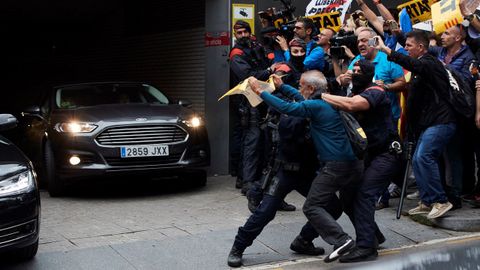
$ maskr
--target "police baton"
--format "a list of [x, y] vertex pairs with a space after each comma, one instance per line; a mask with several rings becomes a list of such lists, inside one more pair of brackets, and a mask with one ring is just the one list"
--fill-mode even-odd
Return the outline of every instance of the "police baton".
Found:
[[413, 142], [408, 142], [406, 156], [407, 154], [407, 164], [403, 181], [401, 192], [399, 204], [397, 209], [396, 218], [400, 220], [401, 212], [403, 207], [407, 184], [409, 173], [410, 168], [411, 170], [412, 156], [413, 146]]

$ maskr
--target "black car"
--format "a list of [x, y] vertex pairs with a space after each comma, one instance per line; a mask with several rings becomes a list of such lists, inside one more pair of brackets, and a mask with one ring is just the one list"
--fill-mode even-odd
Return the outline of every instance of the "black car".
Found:
[[210, 162], [210, 149], [204, 120], [191, 109], [191, 102], [181, 101], [174, 103], [158, 89], [145, 83], [129, 82], [97, 82], [54, 87], [43, 99], [40, 106], [33, 106], [23, 112], [27, 123], [25, 133], [27, 153], [35, 164], [40, 164], [51, 196], [58, 196], [64, 193], [66, 184], [80, 180], [100, 176], [133, 174], [178, 175], [191, 177], [204, 186], [206, 182], [206, 173], [204, 169]]
[[[0, 135], [0, 254], [3, 256], [11, 256], [24, 260], [32, 258], [36, 255], [38, 247], [39, 235], [40, 213], [40, 198], [36, 178], [36, 174], [30, 161], [17, 147], [4, 137]], [[0, 132], [11, 128], [16, 125], [17, 121], [12, 115], [6, 114], [0, 114]], [[11, 255], [4, 255], [11, 252]]]

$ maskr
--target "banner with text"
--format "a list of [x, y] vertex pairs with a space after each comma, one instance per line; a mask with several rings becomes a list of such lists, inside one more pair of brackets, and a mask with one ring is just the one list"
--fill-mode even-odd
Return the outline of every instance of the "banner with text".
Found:
[[414, 0], [400, 5], [396, 8], [400, 11], [405, 7], [406, 11], [410, 17], [412, 22], [412, 24], [414, 24], [428, 20], [432, 19], [431, 11], [431, 7], [435, 0]]
[[463, 21], [463, 17], [460, 10], [459, 4], [459, 0], [442, 0], [432, 5], [432, 20], [434, 32], [438, 34], [442, 33], [447, 29], [462, 22]]
[[[344, 20], [345, 14], [346, 14], [353, 0], [312, 0], [307, 6], [305, 16], [310, 17], [314, 16], [318, 14], [325, 15], [323, 14], [338, 12], [340, 15], [340, 25]], [[333, 18], [328, 18], [331, 19]]]
[[337, 33], [339, 31], [342, 25], [342, 22], [340, 18], [341, 16], [340, 12], [333, 12], [331, 13], [317, 14], [312, 16], [308, 16], [308, 18], [311, 18], [316, 26], [320, 31], [326, 28], [334, 29]]

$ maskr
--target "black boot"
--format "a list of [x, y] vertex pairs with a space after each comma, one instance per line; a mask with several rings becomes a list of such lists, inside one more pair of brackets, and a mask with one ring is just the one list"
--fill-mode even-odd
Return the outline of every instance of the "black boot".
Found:
[[260, 201], [254, 198], [248, 196], [248, 193], [247, 195], [248, 207], [249, 211], [253, 214], [257, 207], [259, 206], [260, 202]]
[[252, 186], [252, 182], [244, 182], [241, 189], [241, 193], [242, 195], [246, 195], [247, 193], [253, 185]]
[[347, 254], [340, 257], [339, 261], [343, 263], [359, 262], [364, 261], [369, 261], [374, 260], [378, 257], [378, 253], [376, 249], [374, 248], [369, 248], [355, 247], [352, 251]]
[[238, 249], [234, 246], [233, 246], [228, 256], [228, 265], [231, 267], [239, 267], [242, 265], [242, 261], [243, 251]]
[[296, 207], [294, 205], [290, 204], [286, 203], [288, 202], [283, 201], [279, 207], [278, 211], [295, 211], [296, 209]]
[[375, 231], [375, 247], [378, 248], [380, 244], [383, 244], [386, 240], [386, 239], [382, 232], [379, 229]]
[[237, 176], [235, 186], [236, 189], [241, 189], [243, 185], [243, 180], [242, 178]]
[[304, 240], [299, 234], [290, 245], [290, 249], [298, 253], [303, 254], [316, 256], [325, 254], [325, 250], [321, 247], [315, 247], [311, 241]]

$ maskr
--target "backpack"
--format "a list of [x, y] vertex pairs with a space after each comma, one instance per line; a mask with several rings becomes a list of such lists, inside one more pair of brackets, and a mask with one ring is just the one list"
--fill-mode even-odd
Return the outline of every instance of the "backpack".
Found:
[[360, 160], [364, 158], [367, 152], [368, 142], [367, 137], [363, 129], [358, 122], [350, 113], [344, 111], [338, 110], [339, 113], [345, 128], [346, 133], [351, 145], [353, 151], [356, 157]]
[[458, 114], [466, 118], [470, 118], [474, 116], [475, 112], [475, 97], [469, 84], [465, 81], [461, 75], [457, 72], [449, 67], [445, 67], [449, 82], [449, 87], [448, 92], [445, 97], [446, 100]]

